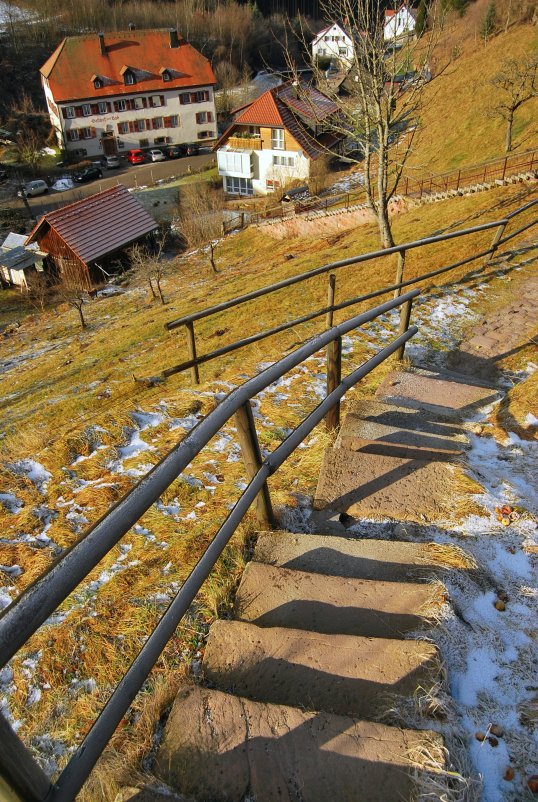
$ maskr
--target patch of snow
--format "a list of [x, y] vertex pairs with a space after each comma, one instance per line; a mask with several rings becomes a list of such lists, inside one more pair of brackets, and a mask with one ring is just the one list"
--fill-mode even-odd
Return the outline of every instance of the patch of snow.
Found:
[[131, 413], [131, 416], [139, 430], [143, 431], [149, 428], [155, 427], [164, 421], [164, 415], [160, 413], [145, 412], [140, 410]]
[[193, 414], [180, 418], [173, 418], [170, 420], [169, 427], [170, 430], [181, 428], [188, 432], [199, 422], [200, 418]]
[[36, 487], [40, 493], [45, 494], [47, 489], [48, 482], [52, 478], [52, 474], [44, 468], [44, 466], [32, 459], [26, 458], [7, 465], [6, 467], [14, 473], [20, 475], [25, 475]]
[[111, 297], [124, 294], [126, 290], [121, 287], [114, 285], [110, 285], [98, 291], [96, 294], [97, 297]]
[[14, 493], [8, 492], [0, 492], [0, 502], [9, 513], [13, 514], [17, 514], [22, 508], [24, 504]]
[[16, 564], [9, 566], [0, 564], [0, 571], [6, 574], [11, 577], [16, 578], [23, 574], [23, 570], [20, 565]]
[[528, 413], [526, 417], [524, 422], [527, 427], [533, 426], [538, 426], [538, 418], [531, 413]]

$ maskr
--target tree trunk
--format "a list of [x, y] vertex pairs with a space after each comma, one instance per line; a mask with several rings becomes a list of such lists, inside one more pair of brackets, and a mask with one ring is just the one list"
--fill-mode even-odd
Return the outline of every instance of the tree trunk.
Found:
[[157, 297], [153, 286], [152, 279], [151, 277], [148, 277], [148, 282], [149, 286], [153, 299], [156, 299]]
[[165, 305], [165, 301], [163, 295], [160, 283], [160, 279], [157, 279], [156, 281], [159, 297], [162, 305]]
[[511, 109], [507, 118], [507, 124], [505, 144], [505, 152], [507, 153], [512, 150], [512, 134], [514, 113]]
[[82, 309], [82, 306], [77, 305], [77, 309], [79, 316], [82, 330], [86, 328], [86, 325]]
[[384, 198], [380, 198], [378, 201], [377, 220], [380, 238], [383, 248], [389, 248], [394, 246], [395, 244], [392, 233], [388, 211], [388, 206]]

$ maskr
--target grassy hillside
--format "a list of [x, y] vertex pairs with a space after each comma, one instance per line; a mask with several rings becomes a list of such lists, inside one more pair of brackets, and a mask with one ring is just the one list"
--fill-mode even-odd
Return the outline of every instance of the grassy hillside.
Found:
[[[20, 576], [4, 576], [3, 598], [13, 598], [46, 567], [57, 551], [68, 546], [170, 448], [200, 416], [213, 408], [222, 394], [324, 326], [319, 320], [202, 367], [202, 386], [193, 389], [186, 373], [152, 388], [133, 382], [133, 375], [149, 376], [187, 356], [183, 332], [166, 335], [162, 325], [172, 318], [323, 263], [376, 248], [376, 228], [368, 225], [324, 235], [321, 220], [318, 235], [273, 240], [270, 228], [248, 230], [223, 240], [215, 250], [219, 274], [211, 275], [204, 251], [174, 260], [164, 286], [167, 305], [150, 302], [145, 286], [132, 287], [123, 295], [94, 301], [87, 306], [88, 329], [79, 331], [75, 310], [65, 308], [27, 317], [0, 341], [0, 361], [3, 365], [0, 476], [1, 489], [17, 499], [0, 505], [1, 564], [21, 568]], [[46, 743], [59, 754], [86, 730], [172, 594], [178, 588], [225, 516], [228, 504], [239, 495], [244, 477], [231, 426], [226, 427], [147, 514], [66, 602], [54, 623], [40, 630], [16, 660], [8, 704], [12, 716], [21, 723], [20, 733], [29, 741], [47, 733]], [[255, 529], [252, 517], [247, 519], [184, 625], [179, 628], [153, 674], [152, 685], [163, 688], [161, 700], [172, 692], [182, 670], [202, 645], [206, 625], [225, 601], [243, 562], [243, 544]], [[327, 280], [322, 277], [199, 324], [200, 353], [324, 304]], [[396, 218], [395, 229], [398, 240], [411, 240], [435, 231], [446, 230], [492, 219], [528, 200], [530, 189], [518, 186], [407, 211]], [[325, 383], [323, 354], [261, 398], [256, 414], [261, 444], [270, 452], [316, 403]], [[299, 494], [313, 494], [327, 435], [320, 429], [270, 481], [275, 504], [296, 508]], [[386, 258], [374, 264], [338, 270], [337, 300], [391, 283], [394, 272], [394, 259]], [[406, 270], [409, 277], [456, 260], [491, 240], [488, 231], [474, 240], [457, 240], [409, 255]], [[344, 374], [363, 361], [396, 326], [392, 318], [354, 337], [345, 350]], [[146, 749], [152, 730], [142, 728], [160, 702], [143, 695], [135, 703], [134, 714], [116, 734], [116, 747], [124, 750], [139, 711], [146, 715], [136, 732], [134, 752]], [[430, 315], [443, 293], [432, 288], [419, 315], [424, 345], [443, 348], [443, 332], [430, 326]], [[488, 268], [470, 297], [479, 304], [481, 293], [504, 281]], [[32, 479], [20, 459], [35, 460], [50, 474], [43, 483]], [[370, 393], [390, 364], [361, 384], [360, 393]], [[13, 310], [19, 296], [2, 292], [0, 302]], [[462, 268], [445, 280], [450, 282], [467, 272]]]
[[[503, 121], [498, 118], [491, 119], [487, 113], [494, 102], [493, 89], [487, 82], [499, 71], [503, 60], [538, 53], [538, 28], [530, 24], [516, 26], [491, 38], [485, 45], [479, 36], [480, 22], [487, 3], [483, 0], [478, 0], [470, 9], [465, 17], [446, 27], [440, 35], [440, 40], [435, 52], [434, 73], [453, 59], [445, 72], [426, 87], [421, 130], [410, 159], [408, 174], [429, 172], [440, 173], [503, 156], [505, 130]], [[514, 152], [538, 147], [538, 96], [516, 112], [514, 128]]]

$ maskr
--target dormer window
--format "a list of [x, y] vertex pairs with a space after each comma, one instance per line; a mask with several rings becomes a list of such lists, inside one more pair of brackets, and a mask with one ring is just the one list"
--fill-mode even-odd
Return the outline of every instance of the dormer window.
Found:
[[168, 82], [171, 80], [171, 76], [169, 71], [165, 69], [162, 73], [162, 79], [164, 82]]
[[99, 89], [103, 88], [103, 83], [102, 79], [98, 78], [95, 78], [93, 82], [94, 86], [95, 89]]
[[135, 83], [135, 77], [133, 72], [129, 70], [124, 73], [124, 81], [125, 85], [134, 85]]

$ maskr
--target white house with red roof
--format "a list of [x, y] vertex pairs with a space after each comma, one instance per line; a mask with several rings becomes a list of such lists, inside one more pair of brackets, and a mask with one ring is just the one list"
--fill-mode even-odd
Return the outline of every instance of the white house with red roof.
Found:
[[385, 41], [396, 40], [414, 33], [416, 22], [416, 12], [411, 6], [406, 3], [402, 3], [399, 7], [385, 10], [384, 29], [384, 37]]
[[209, 61], [181, 37], [175, 29], [165, 30], [134, 30], [66, 37], [41, 68], [40, 72], [51, 121], [61, 147], [77, 156], [113, 155], [127, 150], [172, 144], [211, 143], [217, 137], [216, 116], [213, 91], [216, 81]]
[[315, 171], [316, 167], [338, 142], [339, 138], [331, 130], [331, 120], [338, 112], [338, 107], [333, 101], [318, 90], [310, 86], [297, 86], [288, 82], [265, 92], [259, 98], [237, 111], [234, 121], [216, 144], [219, 174], [223, 176], [224, 191], [230, 195], [265, 195], [285, 186], [295, 180], [308, 181]]
[[313, 60], [316, 62], [319, 57], [328, 57], [335, 59], [348, 66], [353, 62], [353, 43], [351, 37], [338, 23], [335, 22], [330, 25], [318, 33], [311, 43]]

